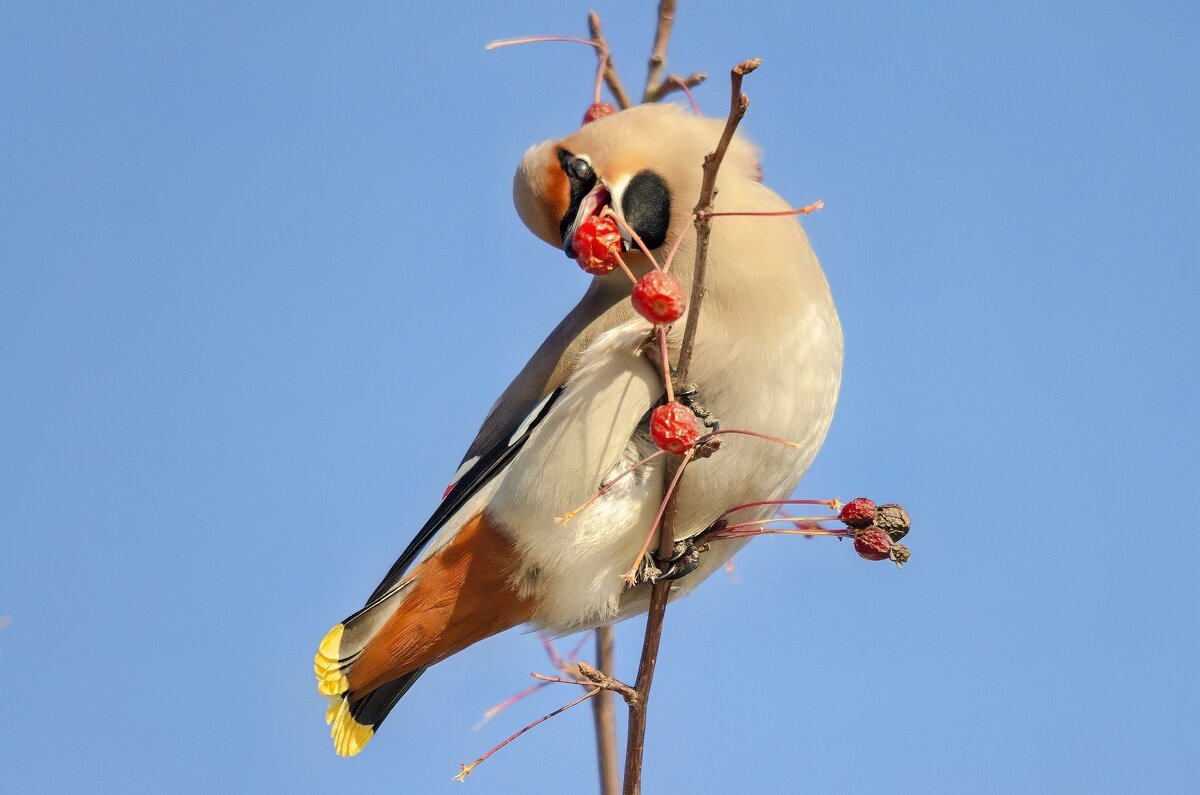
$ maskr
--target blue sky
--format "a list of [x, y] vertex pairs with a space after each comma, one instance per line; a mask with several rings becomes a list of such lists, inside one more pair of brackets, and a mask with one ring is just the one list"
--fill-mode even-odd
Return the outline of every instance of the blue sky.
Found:
[[[358, 759], [333, 756], [310, 667], [321, 634], [363, 599], [428, 514], [492, 400], [583, 289], [587, 277], [521, 227], [510, 204], [510, 175], [528, 144], [570, 132], [589, 100], [592, 57], [580, 47], [545, 45], [484, 53], [487, 40], [526, 33], [581, 33], [586, 7], [515, 0], [487, 12], [454, 4], [0, 3], [0, 617], [0, 778], [14, 791], [236, 790], [458, 792], [457, 767], [574, 693], [546, 690], [473, 733], [482, 712], [548, 668], [535, 638], [511, 632], [432, 669]], [[1193, 559], [1200, 360], [1197, 353], [1200, 13], [1194, 3], [764, 3], [744, 8], [684, 0], [669, 67], [717, 75], [696, 97], [708, 113], [724, 114], [728, 66], [761, 55], [743, 130], [764, 148], [766, 182], [799, 205], [821, 197], [828, 209], [805, 222], [842, 312], [848, 354], [839, 414], [801, 494], [903, 501], [915, 518], [909, 567], [867, 563], [833, 540], [761, 539], [737, 557], [738, 583], [721, 574], [670, 610], [651, 714], [647, 792], [1111, 792], [1198, 789], [1197, 587]], [[540, 727], [480, 767], [466, 786], [472, 792], [587, 791], [594, 779], [589, 716], [583, 708]], [[652, 2], [600, 5], [625, 81], [638, 85], [651, 38]], [[620, 674], [633, 678], [641, 624], [618, 628]]]

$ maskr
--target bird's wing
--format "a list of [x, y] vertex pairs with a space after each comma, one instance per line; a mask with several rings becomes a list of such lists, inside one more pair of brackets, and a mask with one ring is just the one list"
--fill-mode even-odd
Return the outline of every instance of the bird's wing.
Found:
[[472, 497], [489, 484], [518, 451], [557, 398], [562, 386], [577, 366], [580, 355], [597, 336], [633, 316], [627, 290], [616, 289], [604, 280], [596, 279], [578, 304], [555, 328], [492, 407], [463, 459], [452, 483], [442, 501], [392, 566], [366, 602], [368, 607], [378, 601], [400, 582], [404, 573], [419, 557], [429, 543]]
[[391, 590], [402, 582], [403, 574], [448, 520], [452, 517], [505, 467], [522, 447], [532, 431], [543, 419], [562, 392], [562, 386], [545, 396], [521, 422], [507, 439], [494, 444], [467, 460], [468, 464], [452, 485], [432, 515], [417, 533], [367, 601], [367, 608], [389, 594]]

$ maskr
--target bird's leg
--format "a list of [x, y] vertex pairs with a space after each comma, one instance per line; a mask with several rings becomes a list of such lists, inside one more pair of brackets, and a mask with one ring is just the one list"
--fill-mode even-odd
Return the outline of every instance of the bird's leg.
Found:
[[700, 551], [691, 539], [683, 539], [675, 542], [671, 557], [661, 561], [654, 553], [648, 553], [638, 576], [640, 582], [650, 584], [660, 581], [671, 581], [679, 579], [694, 571], [700, 565]]

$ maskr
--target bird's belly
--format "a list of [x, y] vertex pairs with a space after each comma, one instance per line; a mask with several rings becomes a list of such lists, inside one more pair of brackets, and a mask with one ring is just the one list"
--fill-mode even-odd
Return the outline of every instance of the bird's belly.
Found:
[[604, 480], [612, 484], [604, 494], [568, 519], [565, 515], [581, 506], [577, 505], [548, 506], [543, 517], [528, 516], [514, 536], [522, 564], [518, 577], [522, 590], [536, 597], [538, 606], [532, 623], [557, 635], [609, 621], [617, 612], [625, 585], [622, 576], [635, 562], [659, 508], [662, 492], [662, 457], [641, 466], [613, 482], [615, 478], [643, 459], [650, 451], [644, 442], [631, 442], [620, 460]]

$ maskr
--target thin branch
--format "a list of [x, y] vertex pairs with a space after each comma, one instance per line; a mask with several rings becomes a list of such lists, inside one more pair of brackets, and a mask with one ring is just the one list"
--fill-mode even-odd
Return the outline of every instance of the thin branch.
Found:
[[655, 94], [661, 89], [661, 78], [666, 62], [666, 58], [675, 12], [676, 0], [660, 0], [657, 13], [657, 24], [654, 42], [649, 62], [647, 78], [642, 103], [657, 101]]
[[563, 672], [565, 676], [552, 676], [533, 672], [529, 674], [541, 684], [558, 683], [582, 686], [586, 690], [595, 687], [616, 693], [629, 703], [637, 701], [637, 695], [633, 688], [614, 678], [604, 674], [594, 667], [585, 662], [581, 662]]
[[590, 11], [588, 18], [588, 23], [591, 40], [596, 44], [600, 52], [607, 54], [607, 60], [604, 70], [605, 81], [621, 109], [628, 109], [632, 104], [628, 94], [618, 76], [611, 52], [606, 41], [603, 37], [600, 18], [596, 11]]
[[[705, 157], [700, 198], [697, 204], [695, 225], [697, 232], [696, 262], [689, 310], [677, 372], [680, 383], [686, 383], [696, 335], [699, 314], [704, 294], [710, 219], [698, 213], [712, 211], [717, 173], [736, 129], [747, 109], [750, 100], [741, 91], [742, 78], [761, 63], [761, 59], [751, 59], [740, 64], [731, 71], [731, 107], [724, 130], [715, 150]], [[641, 795], [641, 773], [644, 750], [647, 709], [671, 585], [669, 581], [660, 580], [652, 586], [643, 647], [635, 686], [637, 701], [630, 704], [623, 795]], [[676, 532], [676, 510], [671, 487], [667, 486], [659, 547], [659, 559], [668, 559], [673, 551]], [[673, 484], [679, 467], [687, 460], [673, 457], [668, 460], [664, 483]]]
[[677, 370], [680, 383], [687, 383], [689, 369], [697, 331], [699, 313], [706, 291], [704, 282], [707, 265], [707, 253], [712, 224], [703, 213], [711, 213], [716, 191], [716, 176], [734, 133], [749, 105], [749, 98], [740, 91], [744, 76], [755, 70], [762, 62], [757, 58], [742, 62], [731, 71], [731, 107], [724, 130], [715, 150], [705, 157], [700, 197], [695, 209], [695, 213], [702, 214], [695, 219], [696, 237], [696, 263], [691, 296], [689, 304], [688, 321], [685, 331]]
[[690, 88], [700, 85], [707, 77], [706, 73], [696, 72], [685, 78], [671, 73], [664, 79], [662, 75], [666, 63], [668, 46], [675, 15], [675, 0], [661, 0], [658, 7], [656, 34], [649, 62], [648, 72], [642, 102], [651, 103], [660, 101], [677, 89], [690, 93]]
[[685, 78], [671, 73], [658, 88], [652, 93], [647, 101], [652, 102], [660, 101], [675, 91], [682, 91], [687, 94], [698, 114], [699, 112], [690, 93], [690, 89], [698, 86], [707, 79], [707, 72], [696, 72]]
[[453, 779], [459, 781], [464, 781], [477, 766], [501, 749], [525, 733], [543, 722], [564, 712], [601, 692], [601, 687], [595, 687], [579, 698], [531, 723], [518, 731], [493, 748], [470, 764], [462, 764], [460, 771]]
[[[611, 696], [607, 689], [594, 698], [592, 702], [597, 751], [597, 758], [601, 795], [617, 795], [620, 791], [620, 774], [617, 748], [615, 715]], [[595, 634], [596, 661], [599, 667], [597, 673], [609, 679], [615, 670], [614, 649], [614, 630], [610, 625], [597, 627]], [[579, 663], [580, 673], [587, 677], [584, 663]]]
[[576, 665], [580, 675], [590, 684], [618, 694], [628, 703], [632, 703], [638, 701], [638, 694], [633, 688], [607, 674], [603, 671], [592, 666], [585, 662], [581, 662]]

